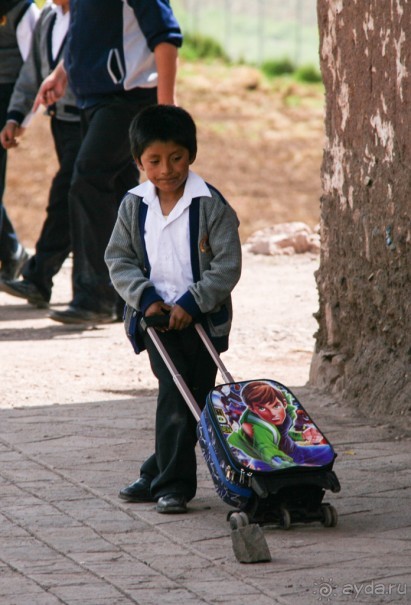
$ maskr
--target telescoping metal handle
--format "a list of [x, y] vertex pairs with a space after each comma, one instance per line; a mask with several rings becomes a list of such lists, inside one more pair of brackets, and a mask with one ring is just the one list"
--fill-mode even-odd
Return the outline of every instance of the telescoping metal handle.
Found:
[[155, 327], [168, 327], [169, 318], [166, 314], [162, 316], [158, 316], [142, 317], [140, 324], [142, 329], [148, 333], [170, 373], [176, 385], [187, 404], [194, 416], [197, 422], [199, 422], [201, 415], [201, 410], [176, 367], [165, 348]]
[[[143, 317], [140, 324], [143, 330], [147, 332], [152, 340], [167, 367], [170, 372], [175, 383], [197, 421], [200, 421], [201, 410], [170, 357], [165, 348], [155, 327], [167, 327], [169, 322], [169, 318], [166, 314], [157, 316]], [[228, 371], [215, 348], [201, 324], [196, 323], [195, 328], [211, 356], [221, 373], [225, 382], [230, 383], [235, 381]]]
[[203, 342], [206, 347], [219, 370], [222, 375], [224, 382], [229, 383], [234, 382], [234, 379], [224, 364], [202, 325], [196, 322], [195, 327]]

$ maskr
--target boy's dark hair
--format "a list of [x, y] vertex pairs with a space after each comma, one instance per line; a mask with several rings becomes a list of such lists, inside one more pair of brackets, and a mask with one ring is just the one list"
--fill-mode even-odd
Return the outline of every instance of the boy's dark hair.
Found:
[[163, 105], [159, 104], [150, 106], [144, 109], [135, 116], [130, 124], [129, 133], [131, 151], [132, 155], [135, 159], [140, 161], [142, 155], [147, 147], [156, 141], [167, 142], [171, 141], [187, 149], [190, 155], [190, 159], [194, 161], [197, 150], [196, 127], [192, 118], [188, 112], [180, 107], [169, 105]]

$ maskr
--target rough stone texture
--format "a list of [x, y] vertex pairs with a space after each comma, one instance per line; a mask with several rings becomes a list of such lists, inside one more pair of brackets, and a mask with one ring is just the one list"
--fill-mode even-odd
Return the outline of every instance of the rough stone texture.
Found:
[[322, 170], [323, 195], [321, 201], [321, 239], [322, 245], [320, 267], [316, 275], [320, 304], [317, 316], [319, 326], [310, 376], [311, 383], [333, 389], [334, 393], [356, 400], [364, 412], [403, 414], [409, 410], [411, 397], [410, 377], [411, 247], [410, 210], [411, 178], [411, 2], [404, 0], [353, 2], [318, 0], [321, 66], [326, 90], [326, 141]]

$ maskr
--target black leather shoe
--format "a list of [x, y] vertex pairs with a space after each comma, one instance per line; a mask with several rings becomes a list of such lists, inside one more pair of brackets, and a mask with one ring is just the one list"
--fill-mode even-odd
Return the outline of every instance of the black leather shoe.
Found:
[[120, 490], [119, 494], [119, 498], [132, 502], [153, 502], [156, 500], [151, 496], [150, 489], [150, 480], [144, 477], [142, 477], [136, 481], [128, 486]]
[[116, 313], [100, 312], [93, 311], [76, 306], [69, 305], [66, 309], [61, 311], [55, 310], [50, 313], [50, 318], [56, 321], [66, 324], [77, 324], [90, 325], [110, 323], [114, 322], [116, 319]]
[[39, 308], [48, 308], [48, 301], [34, 284], [28, 280], [22, 279], [24, 280], [7, 280], [2, 283], [2, 290], [13, 296], [25, 299], [31, 304]]
[[165, 514], [179, 514], [187, 512], [187, 504], [185, 496], [177, 494], [169, 494], [171, 495], [166, 495], [159, 498], [156, 508], [157, 512]]
[[14, 256], [10, 259], [6, 261], [2, 261], [1, 269], [0, 274], [0, 279], [3, 281], [9, 280], [13, 280], [17, 279], [20, 274], [23, 267], [24, 263], [28, 260], [29, 256], [25, 249], [20, 245], [18, 249]]

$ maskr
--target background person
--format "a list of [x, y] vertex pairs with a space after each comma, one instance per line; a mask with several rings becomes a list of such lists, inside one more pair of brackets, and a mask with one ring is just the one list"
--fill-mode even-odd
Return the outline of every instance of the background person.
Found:
[[182, 43], [181, 31], [167, 0], [71, 0], [71, 21], [64, 60], [42, 85], [36, 103], [51, 104], [61, 97], [68, 79], [77, 97], [81, 113], [83, 139], [76, 162], [69, 196], [73, 257], [73, 297], [67, 309], [54, 311], [49, 315], [52, 319], [65, 323], [102, 323], [114, 321], [122, 310], [118, 308], [118, 298], [111, 284], [104, 258], [104, 252], [115, 223], [119, 204], [125, 192], [135, 184], [138, 174], [131, 157], [128, 138], [128, 128], [133, 117], [144, 107], [158, 102], [174, 104], [178, 48]]
[[[0, 0], [0, 129], [4, 127], [9, 101], [16, 81], [23, 63], [27, 56], [30, 48], [32, 33], [39, 15], [39, 10], [32, 0]], [[3, 204], [3, 199], [6, 180], [7, 152], [0, 144], [0, 282], [5, 279], [15, 279], [19, 274], [22, 266], [29, 256], [19, 241], [15, 231]]]
[[[2, 289], [11, 295], [27, 299], [29, 303], [42, 307], [47, 307], [51, 297], [54, 275], [59, 271], [71, 248], [68, 201], [68, 196], [75, 160], [81, 143], [80, 117], [73, 92], [67, 87], [65, 94], [54, 104], [46, 109], [51, 118], [50, 124], [59, 166], [50, 189], [46, 218], [39, 238], [36, 244], [35, 254], [25, 263], [22, 270], [23, 280], [5, 280]], [[1, 143], [7, 149], [17, 145], [16, 139], [22, 130], [21, 125], [27, 126], [33, 104], [42, 81], [58, 63], [63, 53], [70, 17], [70, 0], [56, 0], [44, 8], [35, 28], [30, 52], [21, 70], [13, 91], [7, 114], [7, 122], [0, 134]]]

